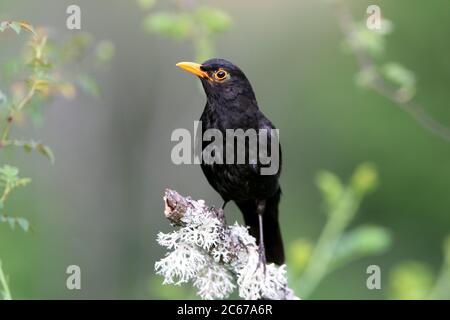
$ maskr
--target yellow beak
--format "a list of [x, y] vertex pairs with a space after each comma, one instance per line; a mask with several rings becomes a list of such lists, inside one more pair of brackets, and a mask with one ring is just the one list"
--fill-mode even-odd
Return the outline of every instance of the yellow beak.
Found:
[[186, 71], [202, 78], [209, 78], [209, 76], [206, 71], [201, 70], [201, 64], [190, 62], [180, 62], [175, 65]]

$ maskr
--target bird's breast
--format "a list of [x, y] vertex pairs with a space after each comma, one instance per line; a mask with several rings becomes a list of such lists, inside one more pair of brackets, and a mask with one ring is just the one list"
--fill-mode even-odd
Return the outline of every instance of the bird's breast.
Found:
[[223, 164], [206, 164], [202, 163], [201, 167], [209, 183], [224, 199], [229, 200], [240, 201], [252, 199], [263, 199], [271, 196], [279, 189], [278, 179], [278, 175], [262, 175], [258, 174], [253, 165]]

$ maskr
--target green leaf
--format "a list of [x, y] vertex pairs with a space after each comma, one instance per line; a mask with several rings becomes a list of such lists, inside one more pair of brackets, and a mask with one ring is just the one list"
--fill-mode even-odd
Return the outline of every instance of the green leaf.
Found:
[[392, 62], [384, 65], [382, 69], [383, 73], [386, 78], [394, 83], [403, 87], [414, 86], [416, 82], [416, 79], [414, 73], [403, 66], [397, 63]]
[[141, 9], [145, 9], [147, 10], [154, 6], [156, 4], [156, 0], [137, 0], [138, 4]]
[[14, 182], [18, 180], [18, 175], [19, 171], [18, 168], [7, 165], [2, 166], [4, 167], [0, 167], [0, 181], [5, 183], [6, 184], [14, 183]]
[[0, 31], [2, 31], [2, 32], [8, 29], [12, 29], [13, 30], [18, 34], [20, 34], [21, 28], [21, 24], [20, 22], [12, 21], [4, 21], [0, 23]]
[[146, 17], [143, 23], [145, 29], [149, 32], [156, 33], [178, 39], [183, 39], [187, 37], [191, 32], [193, 24], [192, 18], [190, 14], [182, 13], [159, 12], [157, 13], [153, 13]]
[[400, 87], [399, 88], [396, 94], [397, 98], [401, 101], [408, 101], [414, 97], [416, 90], [416, 78], [413, 72], [407, 69], [400, 64], [396, 63], [386, 63], [381, 70], [384, 77], [389, 81]]
[[21, 187], [25, 186], [31, 182], [31, 179], [27, 178], [19, 178], [19, 172], [18, 168], [7, 165], [4, 165], [4, 166], [0, 168], [0, 185], [4, 188], [4, 192], [9, 189], [8, 193], [9, 192], [13, 189], [17, 187]]
[[30, 231], [29, 230], [30, 224], [29, 226], [29, 221], [27, 219], [23, 218], [17, 218], [16, 220], [20, 227], [26, 232]]
[[21, 30], [21, 24], [19, 22], [13, 21], [11, 23], [10, 21], [9, 27], [13, 30], [18, 34], [20, 34]]
[[350, 183], [357, 195], [363, 196], [372, 191], [375, 190], [378, 184], [378, 174], [375, 166], [371, 163], [363, 163], [357, 167], [351, 178], [351, 182]]
[[351, 40], [350, 46], [362, 48], [368, 51], [371, 55], [376, 56], [380, 56], [384, 53], [385, 47], [385, 40], [382, 34], [368, 29], [365, 25], [361, 24], [358, 28], [354, 36]]
[[0, 215], [0, 223], [8, 223], [9, 227], [13, 230], [15, 230], [16, 225], [20, 225], [19, 226], [24, 232], [28, 232], [30, 229], [30, 225], [29, 221], [25, 218], [21, 217], [13, 217], [4, 215]]
[[38, 152], [48, 158], [51, 163], [54, 164], [55, 160], [54, 154], [53, 153], [49, 146], [46, 145], [40, 142], [37, 142], [32, 140], [28, 141], [20, 140], [12, 140], [8, 142], [7, 146], [22, 147], [24, 151], [28, 153], [34, 150]]
[[390, 233], [384, 227], [369, 225], [362, 225], [344, 234], [338, 243], [331, 264], [332, 268], [336, 268], [362, 257], [381, 254], [385, 252], [391, 245], [392, 241]]
[[326, 171], [320, 171], [317, 175], [316, 179], [316, 183], [324, 198], [329, 208], [333, 208], [337, 203], [341, 196], [343, 192], [343, 186], [338, 176], [330, 172]]
[[398, 299], [402, 300], [409, 299], [416, 299], [421, 300], [426, 298], [432, 287], [435, 277], [431, 268], [429, 265], [420, 262], [412, 261], [404, 262], [396, 266], [391, 272], [389, 276], [389, 283], [390, 295], [392, 299]]
[[33, 149], [29, 143], [25, 143], [23, 146], [24, 151], [28, 153], [30, 153]]
[[36, 33], [33, 26], [27, 23], [28, 22], [21, 21], [23, 22], [19, 22], [19, 24], [21, 28], [22, 29], [23, 29], [32, 33], [35, 35], [36, 35]]
[[15, 182], [14, 187], [23, 187], [31, 183], [32, 180], [29, 178], [21, 178], [19, 179]]
[[54, 155], [51, 149], [47, 146], [43, 144], [39, 143], [36, 148], [40, 153], [48, 158], [53, 165], [55, 161]]
[[221, 10], [216, 8], [206, 7], [200, 7], [196, 13], [196, 17], [199, 23], [205, 27], [209, 31], [214, 33], [218, 33], [223, 32], [229, 29], [232, 23], [231, 17], [225, 12]]
[[0, 32], [2, 32], [6, 30], [6, 29], [10, 29], [14, 30], [17, 34], [20, 34], [21, 30], [23, 29], [32, 33], [35, 35], [36, 33], [34, 29], [31, 25], [26, 22], [22, 21], [23, 22], [13, 21], [3, 21], [1, 22], [0, 23]]

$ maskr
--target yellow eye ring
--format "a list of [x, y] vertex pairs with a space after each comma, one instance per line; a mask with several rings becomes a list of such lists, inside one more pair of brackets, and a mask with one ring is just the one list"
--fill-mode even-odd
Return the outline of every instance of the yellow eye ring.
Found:
[[228, 77], [229, 73], [222, 69], [220, 69], [214, 73], [214, 75], [215, 79], [220, 81], [224, 80]]

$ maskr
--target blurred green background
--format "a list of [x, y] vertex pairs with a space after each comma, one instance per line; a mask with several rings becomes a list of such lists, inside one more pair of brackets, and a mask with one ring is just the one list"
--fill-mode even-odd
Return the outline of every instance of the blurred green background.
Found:
[[[117, 298], [132, 299], [191, 297], [188, 287], [167, 291], [160, 288], [161, 278], [154, 276], [154, 263], [165, 253], [155, 242], [157, 232], [171, 230], [168, 221], [164, 218], [162, 194], [166, 186], [218, 206], [220, 198], [207, 183], [198, 165], [173, 165], [170, 159], [172, 131], [177, 128], [193, 129], [193, 121], [200, 117], [205, 100], [196, 80], [176, 68], [175, 62], [196, 59], [190, 43], [165, 38], [145, 31], [141, 24], [147, 13], [132, 1], [71, 1], [41, 0], [32, 2], [0, 0], [0, 20], [24, 20], [36, 26], [48, 26], [50, 34], [61, 37], [76, 33], [65, 28], [67, 5], [78, 4], [82, 11], [82, 30], [114, 43], [116, 55], [107, 70], [95, 74], [102, 91], [97, 99], [82, 93], [72, 100], [56, 99], [45, 109], [43, 126], [14, 127], [15, 136], [37, 137], [51, 146], [56, 158], [54, 166], [36, 154], [0, 152], [1, 163], [14, 164], [21, 168], [21, 174], [34, 179], [31, 185], [14, 193], [7, 207], [9, 212], [27, 217], [33, 227], [32, 232], [12, 231], [7, 224], [0, 224], [0, 257], [14, 298]], [[346, 53], [331, 1], [301, 0], [261, 1], [211, 0], [208, 4], [224, 10], [233, 20], [230, 30], [215, 38], [217, 56], [233, 61], [245, 71], [255, 90], [261, 108], [280, 130], [284, 159], [281, 183], [284, 193], [281, 204], [281, 226], [287, 246], [299, 239], [316, 240], [326, 220], [320, 194], [315, 183], [316, 173], [324, 168], [347, 180], [358, 164], [369, 160], [377, 166], [380, 183], [378, 189], [365, 199], [353, 224], [371, 223], [386, 227], [392, 236], [392, 245], [386, 253], [357, 260], [329, 274], [310, 298], [339, 299], [390, 299], [389, 278], [395, 266], [406, 261], [421, 261], [436, 275], [441, 265], [443, 240], [450, 231], [450, 144], [426, 131], [394, 103], [374, 92], [356, 85], [355, 78], [358, 68], [353, 55]], [[383, 60], [400, 62], [418, 78], [416, 99], [439, 121], [450, 126], [450, 55], [450, 5], [448, 1], [388, 0], [382, 1], [347, 1], [356, 20], [365, 21], [367, 5], [376, 3], [394, 26], [393, 33], [385, 37], [386, 49]], [[82, 290], [66, 290], [66, 266], [78, 264], [82, 271]], [[366, 267], [372, 264], [380, 265], [382, 273], [382, 290], [368, 290], [366, 286]], [[21, 39], [5, 41], [0, 33], [0, 64], [13, 55], [23, 43]], [[226, 208], [229, 221], [242, 220], [237, 208], [233, 205]]]

